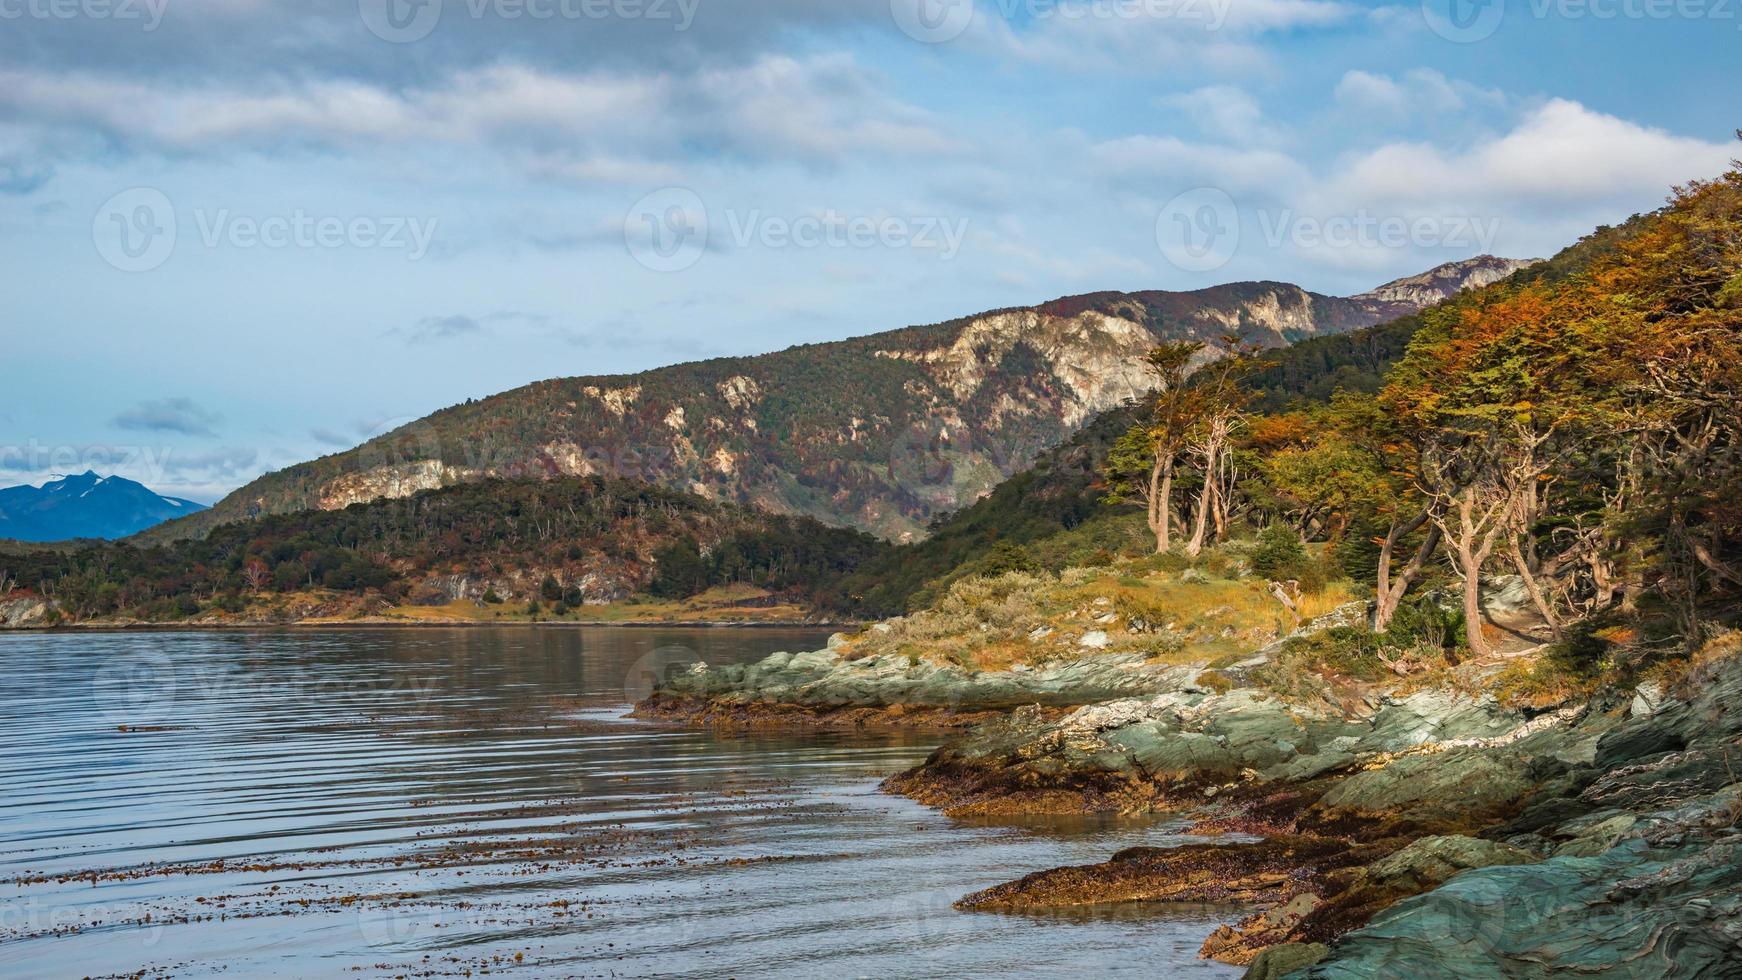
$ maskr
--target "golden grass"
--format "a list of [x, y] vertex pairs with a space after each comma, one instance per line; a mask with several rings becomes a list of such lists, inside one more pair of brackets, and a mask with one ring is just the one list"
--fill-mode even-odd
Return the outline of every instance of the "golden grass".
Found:
[[[1078, 641], [1090, 631], [1107, 633], [1109, 652], [1141, 652], [1154, 662], [1181, 664], [1236, 660], [1295, 628], [1296, 620], [1262, 580], [1211, 575], [1201, 570], [1178, 573], [1158, 570], [1145, 560], [1124, 560], [1107, 567], [1071, 568], [1057, 576], [1017, 574], [957, 581], [932, 607], [859, 634], [849, 641], [848, 656], [893, 654], [940, 663], [955, 662], [987, 671], [1078, 656], [1093, 651]], [[1301, 620], [1321, 615], [1354, 599], [1347, 583], [1337, 583], [1318, 594], [1301, 598]]]
[[[560, 617], [546, 604], [542, 604], [536, 622], [616, 624], [698, 622], [721, 623], [802, 623], [812, 618], [808, 610], [791, 603], [759, 604], [771, 596], [767, 591], [744, 585], [718, 587], [684, 600], [637, 600], [573, 608]], [[421, 623], [520, 623], [536, 621], [524, 603], [481, 604], [469, 599], [436, 606], [395, 606], [383, 612], [380, 618]]]

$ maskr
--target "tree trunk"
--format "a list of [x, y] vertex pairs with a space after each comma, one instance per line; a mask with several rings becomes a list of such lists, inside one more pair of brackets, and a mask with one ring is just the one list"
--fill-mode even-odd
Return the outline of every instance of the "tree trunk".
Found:
[[1454, 564], [1462, 579], [1467, 640], [1472, 654], [1479, 658], [1491, 655], [1492, 650], [1482, 632], [1482, 611], [1480, 599], [1481, 571], [1507, 518], [1511, 502], [1503, 500], [1495, 502], [1478, 520], [1478, 490], [1468, 485], [1450, 500], [1449, 506], [1455, 509], [1455, 514], [1442, 511], [1433, 518], [1444, 533]]
[[1216, 515], [1220, 490], [1220, 462], [1224, 440], [1218, 422], [1212, 424], [1210, 432], [1198, 453], [1202, 461], [1204, 484], [1200, 493], [1197, 510], [1195, 515], [1193, 535], [1186, 548], [1188, 556], [1195, 557], [1201, 553], [1210, 519]]
[[1186, 546], [1186, 555], [1196, 558], [1201, 552], [1207, 529], [1211, 509], [1213, 508], [1216, 489], [1213, 475], [1206, 474], [1206, 482], [1201, 492], [1194, 520], [1193, 534]]
[[1513, 564], [1523, 581], [1527, 591], [1538, 611], [1558, 639], [1561, 633], [1560, 623], [1544, 594], [1536, 577], [1531, 570], [1532, 565], [1519, 545], [1517, 536], [1507, 533], [1509, 554]]
[[1432, 516], [1432, 509], [1424, 509], [1421, 514], [1405, 524], [1394, 523], [1382, 545], [1376, 582], [1376, 605], [1373, 626], [1374, 632], [1382, 632], [1387, 629], [1401, 602], [1438, 548], [1443, 533], [1437, 525], [1430, 526], [1427, 535], [1412, 558], [1394, 578], [1391, 573], [1391, 566], [1396, 547], [1403, 539], [1429, 522]]
[[1172, 520], [1171, 493], [1175, 463], [1171, 457], [1158, 457], [1151, 472], [1148, 508], [1148, 525], [1156, 537], [1156, 553], [1164, 553], [1169, 551]]
[[[1216, 542], [1225, 540], [1227, 533], [1226, 528], [1228, 520], [1227, 505], [1231, 493], [1222, 493], [1219, 489], [1215, 498], [1213, 515]], [[1224, 487], [1232, 488], [1234, 484], [1234, 474], [1228, 471], [1224, 456], [1232, 454], [1219, 454], [1217, 488]]]
[[1480, 599], [1480, 571], [1472, 568], [1476, 563], [1466, 549], [1461, 549], [1458, 560], [1463, 572], [1463, 604], [1465, 617], [1467, 642], [1471, 652], [1477, 658], [1487, 658], [1492, 652], [1482, 631], [1482, 609]]

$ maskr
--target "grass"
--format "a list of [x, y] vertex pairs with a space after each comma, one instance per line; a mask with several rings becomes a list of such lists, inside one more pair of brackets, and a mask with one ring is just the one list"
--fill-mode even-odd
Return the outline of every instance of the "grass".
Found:
[[551, 604], [540, 603], [535, 614], [525, 602], [489, 603], [466, 599], [438, 605], [382, 605], [352, 594], [319, 589], [255, 596], [241, 613], [207, 611], [192, 621], [214, 625], [243, 624], [252, 621], [294, 622], [311, 625], [354, 623], [360, 621], [428, 625], [550, 622], [588, 624], [697, 623], [781, 624], [811, 622], [815, 615], [800, 605], [779, 600], [768, 591], [745, 585], [721, 586], [683, 600], [634, 599], [608, 604], [573, 607], [559, 615]]
[[[994, 577], [973, 577], [956, 581], [927, 609], [862, 632], [849, 641], [848, 656], [894, 654], [941, 663], [954, 662], [985, 671], [1073, 658], [1094, 650], [1079, 643], [1086, 633], [1106, 633], [1108, 652], [1139, 652], [1153, 661], [1186, 664], [1236, 660], [1293, 629], [1297, 621], [1261, 580], [1246, 575], [1240, 559], [1213, 550], [1194, 562], [1177, 555], [1117, 558], [1090, 566], [1068, 568], [1058, 574], [1013, 572]], [[1301, 597], [1301, 617], [1312, 618], [1352, 600], [1347, 583], [1335, 583], [1317, 594]]]
[[813, 618], [801, 605], [776, 601], [769, 591], [743, 585], [715, 587], [695, 596], [679, 600], [640, 598], [608, 604], [573, 607], [559, 615], [551, 605], [542, 603], [535, 615], [522, 603], [486, 604], [463, 600], [440, 606], [395, 606], [382, 614], [387, 618], [418, 622], [563, 622], [604, 624], [682, 622], [753, 623], [798, 623]]

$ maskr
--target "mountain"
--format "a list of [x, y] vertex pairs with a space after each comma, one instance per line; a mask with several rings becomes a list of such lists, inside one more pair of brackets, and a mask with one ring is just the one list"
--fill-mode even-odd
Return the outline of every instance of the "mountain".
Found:
[[119, 477], [101, 477], [89, 471], [81, 475], [70, 476], [36, 487], [25, 485], [0, 489], [0, 538], [34, 542], [67, 540], [77, 538], [121, 539], [163, 522], [206, 510], [205, 506], [187, 500], [160, 495], [138, 483]]
[[[1140, 417], [1137, 404], [1123, 404], [1097, 415], [1066, 440], [1038, 455], [1030, 465], [967, 507], [935, 521], [924, 541], [875, 556], [850, 576], [845, 586], [873, 609], [923, 608], [954, 580], [987, 571], [1002, 546], [1020, 546], [1050, 570], [1087, 563], [1094, 552], [1131, 546], [1134, 532], [1141, 548], [1152, 546], [1137, 507], [1108, 505], [1102, 474], [1110, 448]], [[1245, 384], [1256, 394], [1254, 411], [1272, 413], [1323, 405], [1337, 392], [1375, 392], [1423, 325], [1423, 314], [1413, 313], [1370, 327], [1308, 339], [1267, 353]], [[1647, 224], [1649, 216], [1638, 216], [1619, 226], [1601, 228], [1545, 261], [1475, 260], [1477, 274], [1465, 289], [1451, 289], [1446, 265], [1394, 285], [1413, 291], [1425, 282], [1440, 288], [1412, 294], [1422, 301], [1439, 294], [1447, 312], [1472, 307], [1530, 284], [1560, 282], [1585, 270]]]
[[1520, 269], [1539, 263], [1541, 259], [1517, 260], [1484, 255], [1467, 261], [1446, 263], [1420, 274], [1396, 280], [1352, 298], [1366, 301], [1408, 304], [1423, 308], [1443, 300], [1464, 289], [1475, 288], [1503, 279]]
[[207, 512], [151, 532], [148, 542], [197, 536], [224, 522], [304, 509], [332, 509], [478, 479], [605, 474], [651, 482], [702, 496], [861, 529], [895, 540], [919, 538], [933, 517], [971, 503], [1099, 413], [1145, 393], [1149, 381], [1138, 356], [1161, 340], [1192, 338], [1218, 345], [1225, 334], [1274, 347], [1385, 322], [1466, 287], [1490, 283], [1523, 263], [1483, 256], [1353, 297], [1331, 297], [1277, 282], [1244, 282], [1189, 292], [1098, 293], [758, 356], [714, 359], [625, 376], [554, 379], [439, 411], [353, 449], [270, 474], [233, 493]]

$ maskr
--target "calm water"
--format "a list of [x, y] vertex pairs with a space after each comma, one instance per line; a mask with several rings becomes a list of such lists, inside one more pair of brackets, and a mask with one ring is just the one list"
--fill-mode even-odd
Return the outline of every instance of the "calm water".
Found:
[[967, 892], [1041, 868], [1102, 860], [1118, 847], [1175, 840], [1162, 825], [966, 826], [876, 790], [878, 778], [924, 758], [932, 740], [915, 736], [724, 736], [621, 720], [624, 709], [666, 665], [693, 657], [724, 663], [821, 645], [824, 634], [804, 631], [505, 628], [500, 629], [0, 636], [0, 976], [453, 976], [486, 972], [526, 976], [943, 976], [1239, 973], [1195, 959], [1202, 936], [1236, 909], [1107, 910], [1046, 918], [955, 912], [949, 903]]

